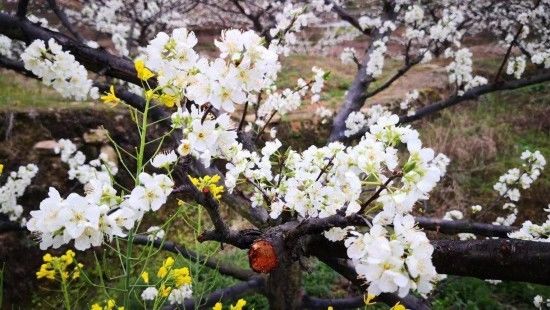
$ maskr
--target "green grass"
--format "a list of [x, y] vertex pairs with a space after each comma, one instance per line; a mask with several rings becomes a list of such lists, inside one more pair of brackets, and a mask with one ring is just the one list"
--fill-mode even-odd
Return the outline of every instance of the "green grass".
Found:
[[533, 309], [533, 297], [539, 294], [543, 296], [550, 296], [550, 287], [532, 284], [512, 282], [496, 284], [491, 284], [485, 281], [479, 279], [462, 277], [451, 277], [441, 282], [432, 297], [432, 305], [433, 309], [496, 309]]
[[34, 109], [59, 108], [90, 106], [90, 103], [75, 103], [69, 100], [63, 98], [52, 88], [47, 86], [36, 80], [23, 77], [10, 71], [4, 70], [0, 70], [0, 110], [22, 110], [31, 108]]

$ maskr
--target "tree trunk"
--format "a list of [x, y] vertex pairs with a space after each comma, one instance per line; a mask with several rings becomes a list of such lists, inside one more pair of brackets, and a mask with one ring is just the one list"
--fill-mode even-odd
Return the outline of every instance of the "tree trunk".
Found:
[[301, 309], [302, 293], [302, 273], [300, 264], [296, 261], [292, 262], [287, 258], [279, 261], [278, 267], [271, 272], [267, 281], [266, 289], [267, 297], [269, 301], [270, 309], [275, 310], [288, 310]]

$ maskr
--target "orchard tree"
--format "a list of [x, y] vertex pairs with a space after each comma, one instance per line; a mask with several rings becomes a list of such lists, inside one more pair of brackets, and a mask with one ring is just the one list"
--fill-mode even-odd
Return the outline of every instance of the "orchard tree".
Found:
[[[450, 159], [423, 145], [418, 132], [410, 123], [493, 92], [520, 88], [550, 80], [550, 1], [373, 1], [357, 4], [328, 1], [90, 1], [78, 8], [62, 8], [53, 0], [41, 3], [19, 0], [14, 12], [0, 12], [0, 65], [50, 85], [64, 97], [126, 106], [137, 126], [138, 143], [131, 151], [110, 140], [119, 156], [119, 166], [103, 155], [89, 162], [70, 140], [59, 140], [57, 152], [69, 168], [68, 179], [77, 179], [85, 190], [84, 196], [75, 192], [63, 197], [54, 187], [26, 219], [17, 201], [40, 167], [30, 165], [11, 173], [0, 191], [0, 211], [8, 215], [14, 229], [19, 222], [38, 239], [42, 250], [71, 244], [78, 252], [100, 246], [120, 257], [123, 284], [115, 289], [104, 283], [89, 283], [105, 290], [105, 306], [129, 306], [136, 295], [146, 307], [175, 309], [213, 306], [219, 301], [234, 301], [248, 292], [265, 294], [272, 309], [316, 309], [358, 307], [374, 300], [415, 309], [429, 309], [426, 297], [446, 274], [490, 279], [550, 284], [550, 219], [540, 225], [527, 221], [520, 228], [514, 227], [521, 193], [538, 178], [547, 162], [539, 151], [525, 151], [521, 156], [524, 164], [505, 173], [494, 186], [498, 202], [507, 213], [488, 224], [465, 220], [459, 211], [450, 211], [441, 219], [412, 216], [416, 206], [429, 199], [430, 192], [444, 175]], [[292, 88], [278, 89], [276, 83], [283, 57], [296, 50], [317, 51], [357, 38], [366, 43], [362, 50], [344, 48], [341, 60], [358, 71], [334, 117], [326, 145], [298, 151], [285, 146], [271, 124], [273, 119], [318, 101], [330, 73], [315, 67]], [[248, 252], [250, 271], [201, 255], [175, 243], [164, 232], [174, 217], [191, 203], [202, 206], [212, 223], [200, 233], [199, 241], [228, 244]], [[392, 85], [414, 67], [438, 57], [450, 59], [446, 68], [452, 93], [442, 100], [418, 107], [418, 90], [411, 89], [398, 107], [371, 105], [369, 99]], [[210, 296], [193, 297], [190, 271], [166, 258], [155, 277], [142, 269], [159, 249], [197, 260], [227, 276], [242, 280], [240, 284], [213, 292]], [[301, 283], [307, 257], [316, 257], [359, 288], [365, 294], [339, 299], [326, 300], [304, 294]], [[72, 278], [89, 277], [72, 250], [57, 258], [46, 253], [38, 277], [59, 280], [67, 309], [74, 305], [68, 290]], [[503, 51], [498, 71], [483, 77], [474, 73], [472, 51], [463, 44], [466, 38], [489, 32]], [[213, 42], [218, 52], [210, 56], [197, 52], [198, 39], [191, 27], [226, 27]], [[179, 206], [162, 227], [141, 227], [142, 219], [176, 199]], [[221, 208], [232, 208], [254, 227], [238, 231], [221, 218]], [[390, 42], [402, 49], [401, 67], [388, 73], [384, 66]], [[58, 17], [59, 29], [30, 14], [29, 8]], [[429, 240], [426, 230], [459, 236], [461, 240]], [[133, 179], [131, 188], [120, 184], [120, 173]], [[315, 40], [302, 30], [309, 27], [322, 32]], [[152, 137], [152, 125], [162, 125], [162, 133]], [[330, 119], [333, 113], [323, 107], [318, 114]], [[493, 206], [471, 206], [472, 214]], [[95, 43], [103, 34], [112, 40]], [[88, 37], [90, 28], [96, 37]]]

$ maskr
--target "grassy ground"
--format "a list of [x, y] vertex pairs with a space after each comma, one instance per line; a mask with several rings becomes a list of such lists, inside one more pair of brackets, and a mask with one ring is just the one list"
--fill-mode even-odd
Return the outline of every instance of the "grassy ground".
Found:
[[[449, 209], [465, 209], [474, 204], [485, 205], [494, 199], [492, 185], [503, 172], [518, 165], [521, 152], [526, 149], [539, 149], [546, 158], [550, 158], [550, 85], [546, 84], [485, 96], [481, 100], [447, 110], [432, 119], [415, 124], [420, 130], [424, 144], [450, 156], [452, 160], [448, 175], [436, 189], [426, 213], [439, 216]], [[532, 307], [532, 298], [538, 293], [550, 298], [550, 288], [536, 285], [517, 283], [490, 284], [482, 280], [469, 278], [450, 277], [441, 283], [430, 298], [435, 309], [528, 309]], [[315, 65], [331, 72], [331, 77], [327, 84], [328, 91], [322, 95], [322, 104], [332, 108], [340, 103], [353, 78], [354, 68], [341, 65], [337, 59], [321, 57], [292, 56], [283, 63], [285, 69], [280, 76], [280, 88], [294, 86], [298, 77], [308, 77], [311, 73], [310, 68]], [[74, 104], [62, 99], [54, 92], [35, 81], [28, 81], [3, 72], [0, 76], [0, 112], [16, 109], [24, 111], [30, 108], [75, 108]], [[200, 244], [195, 241], [196, 232], [201, 230], [195, 225], [209, 225], [204, 214], [199, 214], [197, 208], [189, 207], [185, 214], [178, 217], [168, 234], [172, 240], [188, 244], [193, 250], [248, 268], [246, 252], [226, 247], [221, 250], [217, 244]], [[305, 291], [313, 296], [332, 298], [347, 296], [355, 293], [338, 274], [318, 261], [308, 261], [309, 270], [305, 273], [304, 284]], [[296, 148], [302, 149], [313, 143], [321, 144], [326, 136], [328, 127], [317, 124], [309, 119], [283, 120], [279, 126], [280, 135], [290, 138], [290, 144]], [[550, 174], [544, 172], [533, 188], [524, 193], [518, 221], [528, 217], [540, 220], [542, 208], [546, 206], [550, 184]], [[196, 262], [184, 260], [183, 264], [190, 266], [193, 274], [195, 294], [200, 295], [234, 284], [235, 280], [220, 275]], [[56, 296], [48, 286], [34, 292], [33, 302], [35, 307], [56, 302]], [[261, 295], [245, 296], [252, 309], [266, 309], [267, 301]], [[171, 208], [164, 208], [157, 219], [149, 219], [154, 224], [171, 215]], [[483, 70], [488, 71], [496, 65], [496, 61], [484, 60], [480, 64]], [[240, 226], [239, 217], [228, 212], [225, 218]], [[491, 221], [498, 214], [497, 210], [488, 213], [484, 220]], [[156, 273], [154, 266], [160, 265], [163, 257], [158, 257], [149, 273]], [[25, 150], [19, 150], [18, 159], [25, 160]], [[399, 62], [389, 61], [386, 66], [397, 68]], [[202, 222], [190, 222], [187, 218], [203, 218]], [[87, 107], [90, 103], [75, 105], [80, 108]], [[90, 297], [98, 293], [90, 290]], [[383, 96], [372, 101], [387, 99]], [[113, 274], [117, 273], [117, 267], [113, 267]], [[8, 145], [17, 148], [16, 142]], [[26, 151], [33, 144], [25, 145]], [[3, 147], [7, 146], [6, 142], [0, 142]], [[377, 305], [382, 309], [388, 307]]]

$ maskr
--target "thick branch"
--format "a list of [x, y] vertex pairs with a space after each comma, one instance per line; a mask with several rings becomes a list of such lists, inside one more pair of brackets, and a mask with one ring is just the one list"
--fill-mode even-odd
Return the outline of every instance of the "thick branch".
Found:
[[0, 33], [7, 36], [12, 39], [22, 41], [29, 43], [37, 39], [47, 41], [53, 37], [64, 49], [68, 50], [74, 55], [75, 59], [89, 70], [95, 72], [101, 72], [105, 75], [133, 83], [141, 86], [141, 82], [138, 78], [133, 63], [127, 59], [113, 55], [102, 49], [94, 49], [74, 40], [67, 36], [61, 33], [52, 31], [36, 25], [25, 19], [21, 20], [14, 16], [4, 13], [0, 13]]
[[[326, 252], [325, 254], [318, 257], [321, 261], [333, 269], [362, 290], [366, 290], [367, 286], [364, 280], [359, 279], [355, 270], [348, 260], [344, 259], [340, 259], [328, 256], [326, 255], [330, 252]], [[411, 295], [401, 298], [394, 294], [386, 293], [382, 293], [375, 298], [374, 302], [382, 302], [388, 305], [393, 306], [398, 302], [410, 309], [421, 310], [426, 310], [430, 309], [429, 305], [424, 301]]]
[[22, 19], [26, 18], [26, 15], [28, 10], [29, 0], [19, 0], [17, 5], [17, 9], [16, 13], [17, 17], [21, 18]]
[[438, 273], [477, 277], [484, 279], [493, 279], [529, 282], [550, 285], [550, 243], [507, 239], [509, 240], [497, 239], [495, 240], [481, 240], [463, 241], [441, 240], [431, 242], [435, 248], [433, 256], [433, 261]]
[[236, 267], [229, 264], [223, 263], [214, 258], [209, 258], [188, 249], [182, 245], [179, 245], [173, 242], [168, 241], [162, 242], [159, 238], [151, 242], [145, 235], [139, 235], [134, 238], [134, 244], [145, 245], [151, 244], [155, 247], [167, 251], [175, 253], [183, 257], [193, 261], [198, 261], [199, 263], [216, 270], [222, 274], [241, 280], [248, 280], [255, 276], [254, 272]]
[[56, 0], [47, 0], [50, 7], [54, 12], [60, 21], [63, 26], [69, 31], [74, 38], [81, 42], [85, 42], [86, 40], [82, 37], [78, 31], [76, 31], [68, 19], [65, 13], [58, 5]]
[[417, 221], [419, 226], [420, 227], [426, 230], [431, 230], [446, 234], [471, 233], [482, 236], [493, 237], [508, 238], [507, 234], [518, 229], [510, 226], [495, 225], [472, 222], [465, 220], [460, 220], [452, 221], [435, 218], [421, 217], [415, 217], [415, 221]]
[[[345, 138], [344, 133], [346, 129], [345, 122], [350, 113], [360, 110], [367, 98], [367, 90], [369, 86], [374, 79], [372, 75], [367, 74], [366, 69], [372, 54], [375, 51], [376, 47], [373, 43], [388, 34], [375, 30], [370, 40], [370, 44], [362, 63], [348, 91], [344, 102], [341, 109], [338, 112], [333, 121], [332, 128], [329, 139], [331, 141], [341, 140]], [[385, 16], [393, 16], [394, 12], [385, 11]]]
[[[261, 276], [256, 276], [245, 282], [242, 282], [230, 287], [217, 290], [209, 295], [199, 299], [187, 299], [182, 306], [185, 309], [195, 309], [199, 308], [204, 309], [207, 307], [211, 307], [218, 302], [231, 302], [243, 296], [252, 292], [257, 292], [263, 288], [265, 280]], [[165, 310], [172, 309], [180, 309], [180, 305], [176, 304], [164, 307]]]
[[[485, 279], [494, 279], [527, 282], [550, 285], [550, 243], [529, 241], [513, 239], [487, 239], [483, 240], [458, 241], [454, 240], [435, 240], [431, 242], [434, 247], [433, 262], [438, 273], [474, 277]], [[346, 249], [341, 242], [334, 243], [321, 236], [316, 236], [310, 241], [306, 251], [318, 257], [330, 253], [331, 257], [347, 258]]]
[[454, 96], [431, 105], [418, 109], [416, 113], [410, 116], [404, 115], [400, 116], [400, 124], [407, 123], [418, 120], [426, 116], [463, 102], [469, 100], [475, 99], [482, 95], [498, 91], [516, 89], [535, 84], [545, 82], [550, 80], [550, 70], [545, 70], [535, 75], [517, 80], [504, 81], [496, 84], [484, 85], [473, 88], [467, 91], [461, 96]]
[[302, 301], [302, 306], [307, 309], [313, 309], [326, 310], [330, 306], [336, 309], [351, 309], [360, 308], [364, 306], [364, 296], [357, 296], [345, 298], [337, 299], [326, 299], [311, 297], [308, 295], [304, 295]]
[[328, 4], [332, 4], [332, 11], [336, 13], [340, 19], [341, 19], [347, 22], [352, 26], [362, 33], [366, 35], [369, 35], [370, 31], [363, 29], [357, 19], [355, 18], [336, 3], [334, 1], [330, 0], [326, 0], [325, 3]]

